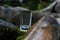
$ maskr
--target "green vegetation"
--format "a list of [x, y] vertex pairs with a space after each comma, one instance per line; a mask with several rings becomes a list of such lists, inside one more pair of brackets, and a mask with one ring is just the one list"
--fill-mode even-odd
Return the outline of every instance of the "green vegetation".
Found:
[[1, 2], [0, 0], [0, 5], [4, 5], [11, 6], [18, 6], [27, 8], [31, 10], [42, 10], [40, 9], [44, 8], [52, 3], [54, 0], [23, 0], [22, 4], [19, 0], [2, 0]]
[[19, 27], [17, 30], [14, 30], [10, 28], [4, 27], [6, 28], [0, 28], [0, 40], [21, 40], [25, 33], [25, 32], [20, 31]]
[[18, 29], [17, 34], [18, 32], [18, 36], [16, 40], [21, 40], [23, 37], [25, 33], [25, 32], [19, 30], [21, 29]]

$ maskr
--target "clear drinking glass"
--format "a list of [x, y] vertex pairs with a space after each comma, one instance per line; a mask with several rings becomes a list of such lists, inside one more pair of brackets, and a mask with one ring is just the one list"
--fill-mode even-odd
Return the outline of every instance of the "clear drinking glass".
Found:
[[20, 13], [20, 30], [25, 31], [27, 31], [30, 26], [31, 26], [32, 16], [32, 12], [28, 10], [21, 10]]

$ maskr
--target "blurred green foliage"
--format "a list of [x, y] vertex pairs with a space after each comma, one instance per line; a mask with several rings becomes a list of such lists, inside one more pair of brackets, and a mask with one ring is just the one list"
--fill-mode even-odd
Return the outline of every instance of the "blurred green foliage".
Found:
[[[8, 27], [4, 27], [4, 28], [3, 27], [2, 28], [0, 28], [0, 40], [4, 40], [5, 39], [5, 40], [13, 40], [13, 38], [16, 40], [21, 40], [25, 33], [26, 32], [20, 31], [20, 29], [18, 28], [16, 30], [13, 30], [14, 29], [8, 28]], [[17, 37], [17, 39], [16, 38], [14, 38], [16, 36]], [[15, 35], [15, 36], [12, 35]], [[17, 32], [17, 34], [16, 33]], [[17, 36], [16, 35], [17, 35]], [[12, 37], [12, 38], [11, 37]]]
[[16, 40], [21, 40], [26, 32], [21, 31], [19, 28], [17, 30], [18, 36]]
[[[31, 10], [41, 10], [41, 9], [46, 7], [51, 4], [54, 0], [23, 0], [21, 3], [20, 0], [2, 0], [1, 2], [0, 0], [0, 5], [4, 5], [13, 6], [18, 6], [27, 8]], [[45, 4], [42, 3], [45, 2]]]
[[23, 37], [25, 33], [25, 32], [18, 30], [20, 31], [17, 31], [19, 36], [18, 36], [16, 40], [21, 40]]

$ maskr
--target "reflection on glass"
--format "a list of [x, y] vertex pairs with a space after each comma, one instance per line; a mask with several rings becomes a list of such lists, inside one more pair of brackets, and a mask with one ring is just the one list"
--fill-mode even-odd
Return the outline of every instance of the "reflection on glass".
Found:
[[32, 16], [32, 12], [30, 11], [23, 10], [25, 11], [21, 11], [20, 14], [20, 30], [28, 30], [28, 29], [31, 25]]

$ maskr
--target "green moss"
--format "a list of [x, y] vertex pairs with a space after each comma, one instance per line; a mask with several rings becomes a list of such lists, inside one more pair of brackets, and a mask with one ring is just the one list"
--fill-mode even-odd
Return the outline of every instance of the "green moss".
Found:
[[21, 40], [23, 37], [25, 33], [25, 32], [19, 30], [21, 29], [18, 29], [17, 34], [18, 32], [18, 36], [16, 40]]

